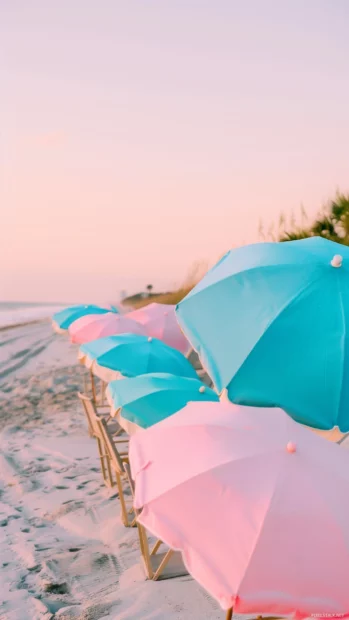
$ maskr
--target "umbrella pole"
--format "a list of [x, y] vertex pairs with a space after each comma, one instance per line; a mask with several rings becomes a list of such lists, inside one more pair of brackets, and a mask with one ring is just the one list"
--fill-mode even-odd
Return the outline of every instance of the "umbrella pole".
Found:
[[228, 610], [226, 616], [226, 620], [232, 620], [233, 612], [233, 608], [232, 608]]
[[94, 403], [96, 403], [96, 394], [94, 378], [92, 371], [92, 368], [90, 371], [91, 384], [92, 390], [92, 395]]

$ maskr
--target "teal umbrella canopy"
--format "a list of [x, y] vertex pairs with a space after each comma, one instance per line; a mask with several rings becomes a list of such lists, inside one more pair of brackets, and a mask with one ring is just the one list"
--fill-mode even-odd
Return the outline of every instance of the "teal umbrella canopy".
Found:
[[119, 410], [123, 418], [142, 428], [147, 428], [174, 414], [187, 405], [190, 401], [219, 401], [218, 394], [202, 383], [199, 379], [175, 376], [167, 373], [152, 373], [129, 379], [124, 379], [110, 382], [107, 391], [108, 399], [115, 412]]
[[284, 408], [295, 420], [314, 428], [328, 430], [338, 427], [343, 433], [349, 430], [349, 248], [319, 237], [283, 243], [264, 243], [242, 247], [227, 253], [205, 276], [176, 308], [179, 323], [199, 356], [219, 392], [226, 388], [230, 400], [236, 403], [255, 406], [272, 406]]
[[137, 334], [120, 334], [99, 339], [85, 344], [80, 347], [79, 358], [83, 360], [87, 358], [98, 366], [120, 374], [125, 377], [131, 377], [156, 372], [164, 372], [185, 377], [198, 378], [195, 370], [183, 354], [157, 339]]
[[61, 330], [68, 330], [69, 326], [76, 320], [84, 316], [91, 314], [104, 314], [110, 312], [118, 312], [115, 308], [111, 309], [107, 309], [96, 305], [75, 305], [77, 306], [72, 306], [60, 311], [53, 315], [52, 319], [55, 325]]

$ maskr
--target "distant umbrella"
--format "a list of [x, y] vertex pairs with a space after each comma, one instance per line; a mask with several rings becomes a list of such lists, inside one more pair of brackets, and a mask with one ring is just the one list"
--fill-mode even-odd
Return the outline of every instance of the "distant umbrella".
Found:
[[89, 315], [79, 318], [70, 325], [69, 330], [69, 334], [72, 342], [79, 344], [83, 344], [107, 336], [125, 333], [145, 334], [145, 328], [140, 323], [121, 315], [110, 312], [102, 315]]
[[81, 317], [91, 314], [102, 314], [110, 312], [112, 310], [93, 305], [78, 305], [69, 307], [54, 314], [52, 319], [54, 331], [62, 332], [67, 331], [72, 322], [76, 320]]
[[153, 303], [129, 313], [126, 316], [135, 320], [144, 325], [149, 336], [155, 337], [161, 340], [170, 346], [180, 351], [184, 354], [187, 354], [191, 348], [190, 344], [179, 326], [175, 312], [175, 305]]
[[196, 378], [197, 374], [187, 359], [179, 352], [157, 339], [135, 334], [124, 334], [112, 336], [92, 341], [80, 347], [79, 356], [80, 361], [90, 368], [94, 374], [106, 382], [123, 377], [133, 377], [154, 372], [165, 372], [181, 376]]

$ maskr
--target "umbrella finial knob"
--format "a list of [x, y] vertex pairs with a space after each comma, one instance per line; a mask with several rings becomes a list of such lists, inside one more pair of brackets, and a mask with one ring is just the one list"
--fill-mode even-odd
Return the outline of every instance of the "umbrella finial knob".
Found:
[[291, 453], [295, 453], [296, 451], [296, 444], [292, 442], [288, 442], [287, 447], [286, 447], [288, 452]]
[[205, 386], [204, 385], [200, 387], [199, 390], [200, 393], [204, 393], [205, 391]]
[[331, 263], [332, 266], [337, 268], [342, 266], [343, 258], [341, 255], [335, 255], [332, 260]]
[[150, 335], [148, 338], [148, 342], [152, 342], [153, 339]]

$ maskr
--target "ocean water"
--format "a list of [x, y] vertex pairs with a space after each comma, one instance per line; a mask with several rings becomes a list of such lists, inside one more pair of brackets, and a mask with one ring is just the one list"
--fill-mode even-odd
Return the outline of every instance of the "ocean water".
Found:
[[65, 305], [42, 303], [14, 302], [0, 302], [0, 329], [16, 325], [24, 324], [28, 322], [32, 322], [38, 320], [49, 319], [56, 312], [65, 307]]

